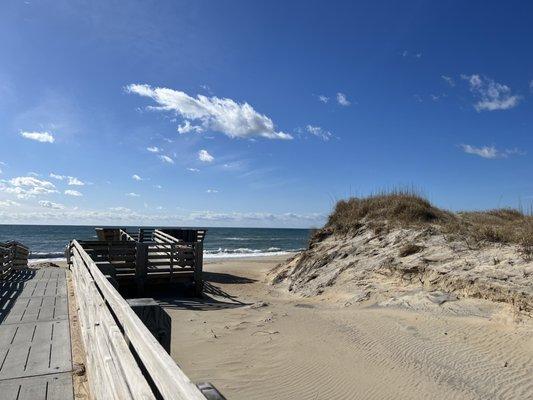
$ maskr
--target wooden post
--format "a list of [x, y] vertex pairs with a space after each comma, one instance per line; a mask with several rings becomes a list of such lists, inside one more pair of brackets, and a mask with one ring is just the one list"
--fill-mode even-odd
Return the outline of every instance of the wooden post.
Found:
[[139, 242], [136, 245], [136, 268], [135, 275], [138, 295], [142, 295], [144, 292], [147, 274], [148, 256], [148, 244]]
[[196, 296], [201, 297], [203, 292], [203, 242], [199, 241], [194, 242], [195, 256], [194, 274], [195, 294]]
[[171, 319], [167, 312], [152, 298], [138, 298], [134, 299], [127, 299], [128, 304], [156, 339], [166, 351], [169, 355], [171, 350]]
[[170, 281], [172, 282], [173, 275], [173, 271], [174, 257], [176, 256], [177, 250], [174, 244], [170, 244]]

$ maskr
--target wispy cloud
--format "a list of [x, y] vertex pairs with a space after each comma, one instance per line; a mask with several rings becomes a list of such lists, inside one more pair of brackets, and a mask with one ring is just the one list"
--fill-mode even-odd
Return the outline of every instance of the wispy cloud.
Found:
[[42, 200], [38, 202], [41, 207], [49, 208], [59, 210], [61, 210], [65, 208], [65, 206], [61, 204], [50, 201], [44, 200]]
[[317, 97], [319, 101], [325, 104], [328, 103], [329, 99], [330, 98], [324, 95], [318, 95]]
[[476, 155], [483, 158], [490, 159], [502, 158], [506, 158], [512, 155], [522, 155], [526, 153], [518, 149], [511, 149], [499, 150], [493, 146], [486, 146], [478, 147], [466, 144], [462, 144], [461, 147], [464, 152], [470, 154]]
[[128, 197], [140, 197], [140, 195], [136, 193], [132, 192], [131, 192], [124, 194]]
[[129, 93], [133, 93], [153, 99], [158, 105], [149, 108], [154, 110], [169, 111], [175, 112], [186, 121], [197, 121], [203, 129], [222, 133], [232, 138], [247, 138], [262, 137], [270, 139], [292, 139], [291, 135], [275, 129], [273, 121], [265, 115], [259, 113], [248, 103], [240, 103], [228, 98], [209, 97], [202, 95], [190, 96], [184, 92], [167, 88], [153, 87], [143, 84], [131, 84], [124, 89]]
[[205, 130], [202, 126], [192, 125], [190, 121], [186, 119], [182, 125], [178, 125], [177, 129], [178, 133], [182, 134], [191, 133], [189, 132], [201, 133]]
[[441, 75], [441, 77], [449, 86], [454, 87], [455, 85], [455, 81], [452, 77], [444, 75]]
[[420, 52], [412, 53], [406, 50], [403, 50], [402, 53], [400, 53], [403, 58], [406, 58], [411, 57], [416, 59], [420, 59], [422, 57], [422, 53]]
[[55, 139], [53, 135], [48, 132], [35, 132], [21, 131], [20, 134], [23, 137], [32, 140], [44, 143], [54, 143]]
[[214, 158], [207, 150], [203, 149], [198, 152], [198, 159], [203, 162], [210, 163], [214, 161]]
[[306, 125], [306, 131], [310, 134], [319, 138], [325, 141], [329, 141], [333, 136], [334, 135], [330, 132], [319, 126]]
[[139, 175], [135, 174], [133, 174], [132, 177], [132, 179], [137, 181], [141, 181], [143, 180]]
[[72, 176], [63, 175], [52, 173], [51, 172], [48, 176], [54, 179], [59, 180], [61, 181], [66, 180], [68, 185], [71, 186], [84, 186], [85, 182], [82, 181], [76, 177]]
[[20, 203], [8, 199], [6, 200], [0, 200], [0, 207], [15, 207], [20, 206]]
[[161, 149], [155, 146], [151, 146], [153, 147], [147, 147], [146, 150], [153, 153], [158, 153], [162, 150]]
[[484, 111], [507, 110], [517, 106], [522, 96], [513, 95], [510, 88], [503, 84], [498, 83], [489, 78], [483, 77], [477, 74], [471, 75], [461, 75], [461, 78], [468, 81], [471, 92], [477, 97], [478, 101], [474, 104], [474, 108], [479, 112]]
[[75, 177], [69, 176], [67, 177], [68, 185], [71, 186], [84, 186], [85, 184], [84, 182]]
[[64, 191], [64, 194], [69, 196], [80, 197], [84, 195], [78, 191], [69, 189]]
[[218, 193], [218, 190], [214, 189], [207, 189], [206, 192], [210, 194], [214, 194]]
[[196, 168], [187, 168], [188, 171], [193, 172], [199, 172], [200, 170]]
[[0, 192], [16, 195], [15, 196], [20, 199], [30, 198], [38, 195], [49, 194], [58, 192], [53, 184], [47, 181], [38, 179], [30, 176], [25, 176], [21, 177], [17, 177], [7, 181], [0, 182]]
[[347, 97], [344, 93], [338, 92], [336, 95], [336, 99], [338, 103], [339, 104], [343, 106], [348, 106], [352, 103], [347, 99]]
[[160, 155], [158, 156], [163, 162], [167, 163], [172, 164], [174, 164], [174, 160], [170, 157], [166, 155]]

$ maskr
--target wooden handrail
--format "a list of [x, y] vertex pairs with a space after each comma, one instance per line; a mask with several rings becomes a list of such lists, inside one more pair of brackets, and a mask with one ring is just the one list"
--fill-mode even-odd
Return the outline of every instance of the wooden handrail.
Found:
[[16, 267], [22, 267], [27, 266], [29, 253], [29, 249], [24, 245], [18, 242], [14, 241], [4, 243], [0, 243], [0, 279], [7, 275]]
[[[201, 392], [190, 380], [170, 356], [157, 341], [124, 299], [105, 277], [79, 243], [75, 239], [71, 244], [74, 262], [74, 268], [86, 268], [103, 299], [114, 316], [114, 319], [123, 332], [124, 338], [128, 341], [135, 351], [138, 359], [141, 363], [163, 399], [168, 400], [206, 400]], [[78, 296], [87, 296], [92, 294], [79, 292]]]

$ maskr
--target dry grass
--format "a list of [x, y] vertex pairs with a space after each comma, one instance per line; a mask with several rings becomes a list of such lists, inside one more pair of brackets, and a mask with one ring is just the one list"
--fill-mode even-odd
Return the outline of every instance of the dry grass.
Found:
[[352, 198], [348, 200], [342, 200], [338, 202], [326, 225], [340, 232], [348, 232], [358, 228], [365, 223], [386, 221], [391, 224], [403, 226], [412, 226], [424, 224], [442, 222], [454, 218], [453, 214], [442, 210], [433, 206], [430, 202], [414, 192], [408, 191], [394, 191], [389, 193], [383, 193], [364, 198]]
[[333, 233], [347, 234], [355, 231], [364, 225], [372, 227], [379, 226], [382, 230], [384, 226], [408, 228], [413, 227], [435, 226], [448, 237], [455, 239], [463, 239], [473, 246], [482, 246], [489, 243], [516, 244], [520, 245], [526, 258], [533, 258], [533, 216], [527, 215], [515, 209], [500, 209], [484, 211], [455, 213], [437, 208], [420, 195], [412, 191], [403, 191], [399, 190], [370, 196], [365, 198], [353, 198], [339, 201], [329, 218], [325, 228], [315, 234], [315, 240], [320, 240], [322, 236], [326, 237]]
[[424, 247], [413, 244], [408, 244], [404, 246], [399, 250], [399, 257], [407, 257], [407, 256], [415, 254], [419, 252], [423, 249], [423, 248]]

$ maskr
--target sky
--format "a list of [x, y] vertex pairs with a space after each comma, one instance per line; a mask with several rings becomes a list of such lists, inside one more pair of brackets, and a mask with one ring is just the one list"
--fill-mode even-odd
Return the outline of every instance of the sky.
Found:
[[345, 1], [147, 1], [5, 0], [0, 5], [0, 223], [286, 227], [320, 227], [338, 199], [361, 196], [396, 187], [414, 187], [439, 206], [459, 211], [503, 207], [530, 207], [533, 197], [531, 174], [533, 151], [533, 3], [508, 1]]

